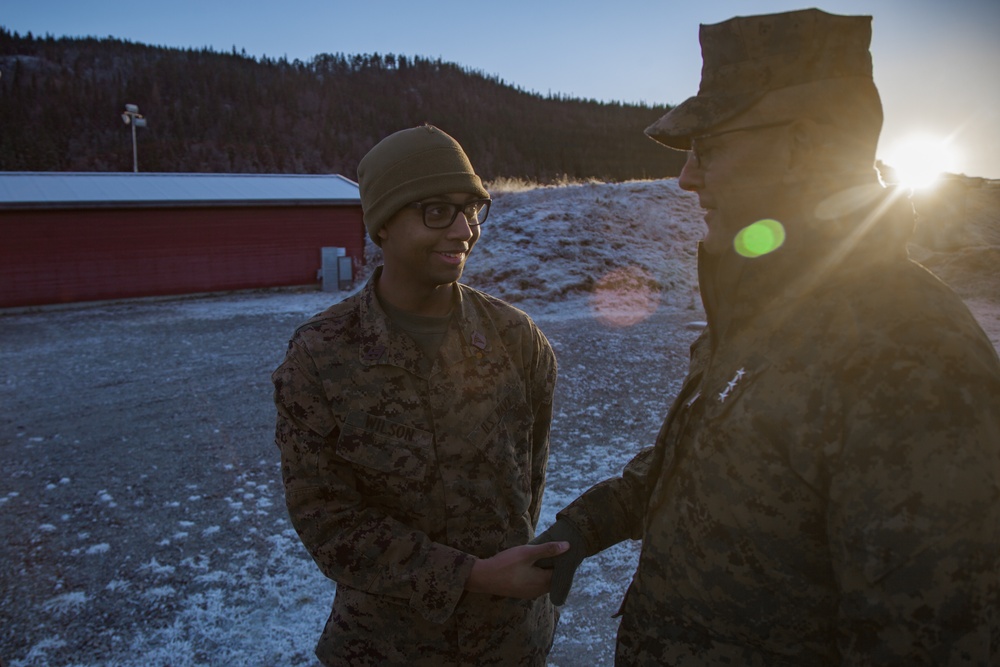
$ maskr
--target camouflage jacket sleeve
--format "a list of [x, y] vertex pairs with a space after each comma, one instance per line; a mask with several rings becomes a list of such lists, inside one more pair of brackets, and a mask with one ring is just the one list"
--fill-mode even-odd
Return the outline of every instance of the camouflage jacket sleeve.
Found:
[[433, 541], [424, 533], [394, 519], [358, 493], [351, 466], [332, 464], [329, 458], [337, 426], [310, 355], [293, 342], [283, 363], [273, 374], [277, 410], [276, 443], [281, 451], [286, 491], [286, 502], [292, 523], [321, 571], [336, 582], [364, 591], [394, 598], [434, 622], [443, 622], [452, 614], [462, 595], [475, 558], [464, 552]]
[[558, 519], [570, 522], [584, 538], [587, 546], [586, 555], [590, 556], [627, 539], [642, 539], [642, 520], [649, 493], [650, 471], [653, 459], [657, 459], [656, 447], [647, 447], [638, 453], [625, 467], [621, 476], [605, 480], [592, 487], [556, 515]]

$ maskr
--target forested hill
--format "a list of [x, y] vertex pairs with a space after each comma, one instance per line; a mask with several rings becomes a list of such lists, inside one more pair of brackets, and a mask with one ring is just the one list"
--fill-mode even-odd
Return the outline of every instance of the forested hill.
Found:
[[526, 91], [497, 78], [450, 63], [415, 56], [319, 54], [309, 61], [249, 57], [245, 53], [156, 47], [110, 38], [65, 38], [24, 36], [0, 27], [0, 171], [132, 171], [131, 132], [120, 117], [126, 103], [137, 104], [148, 125], [136, 129], [140, 172], [339, 173], [355, 180], [357, 162], [372, 145], [390, 132], [427, 122], [437, 125], [461, 141], [480, 174], [485, 178], [509, 177], [541, 181], [590, 178], [612, 181], [677, 175], [684, 155], [661, 147], [643, 135], [643, 129], [669, 108], [544, 96]]

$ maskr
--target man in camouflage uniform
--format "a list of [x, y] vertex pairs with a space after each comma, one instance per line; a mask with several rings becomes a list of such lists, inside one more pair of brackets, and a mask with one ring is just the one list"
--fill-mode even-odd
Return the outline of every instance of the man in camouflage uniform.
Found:
[[435, 127], [424, 126], [391, 134], [367, 154], [357, 169], [365, 223], [370, 237], [382, 248], [384, 261], [362, 291], [300, 325], [291, 339], [285, 360], [273, 374], [277, 412], [276, 443], [280, 450], [288, 511], [295, 529], [323, 573], [338, 583], [333, 609], [316, 651], [326, 665], [543, 665], [552, 642], [555, 618], [547, 593], [551, 573], [533, 566], [537, 559], [561, 553], [569, 544], [526, 545], [535, 534], [546, 471], [556, 365], [551, 345], [526, 314], [501, 301], [458, 283], [491, 201], [458, 142]]
[[872, 166], [882, 118], [869, 55], [870, 19], [806, 11], [740, 18], [700, 28], [704, 63], [700, 92], [659, 119], [645, 132], [668, 147], [690, 151], [679, 184], [700, 197], [708, 230], [699, 250], [700, 287], [709, 325], [692, 346], [689, 374], [653, 445], [628, 463], [622, 476], [595, 485], [558, 514], [556, 523], [535, 541], [569, 540], [572, 549], [553, 560], [552, 599], [561, 605], [580, 560], [624, 539], [643, 539], [639, 563], [621, 609], [616, 665], [1000, 665], [1000, 366], [995, 349], [959, 298], [934, 276], [908, 259], [905, 244], [912, 227], [912, 210], [905, 197], [882, 187]]

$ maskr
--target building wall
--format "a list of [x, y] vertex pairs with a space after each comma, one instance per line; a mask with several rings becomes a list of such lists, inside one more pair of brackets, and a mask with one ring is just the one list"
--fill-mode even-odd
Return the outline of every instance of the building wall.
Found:
[[348, 206], [164, 208], [160, 209], [0, 210], [0, 307], [23, 306], [121, 298], [316, 284], [322, 246], [343, 247], [359, 268], [364, 258], [364, 230], [360, 205]]

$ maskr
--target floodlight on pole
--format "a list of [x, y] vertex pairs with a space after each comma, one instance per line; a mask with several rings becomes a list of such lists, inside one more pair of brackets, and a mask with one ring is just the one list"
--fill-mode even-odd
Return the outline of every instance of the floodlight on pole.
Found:
[[133, 151], [133, 164], [134, 172], [138, 173], [137, 160], [137, 148], [135, 127], [146, 127], [146, 120], [143, 115], [139, 113], [138, 106], [134, 104], [125, 104], [125, 110], [121, 115], [124, 124], [131, 126], [131, 130]]

